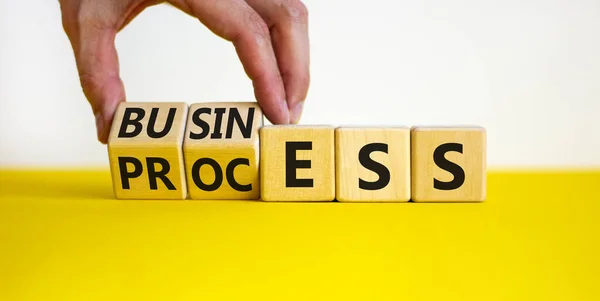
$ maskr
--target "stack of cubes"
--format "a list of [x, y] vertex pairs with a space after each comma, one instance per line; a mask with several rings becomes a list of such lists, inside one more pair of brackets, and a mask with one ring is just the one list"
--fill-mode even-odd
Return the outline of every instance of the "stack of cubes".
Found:
[[265, 125], [262, 112], [258, 104], [252, 102], [200, 103], [189, 106], [184, 103], [141, 103], [123, 102], [117, 109], [109, 137], [108, 148], [115, 197], [119, 199], [214, 200], [254, 200], [288, 202], [409, 202], [482, 202], [486, 196], [486, 130], [478, 126], [442, 127], [349, 127], [282, 125]]

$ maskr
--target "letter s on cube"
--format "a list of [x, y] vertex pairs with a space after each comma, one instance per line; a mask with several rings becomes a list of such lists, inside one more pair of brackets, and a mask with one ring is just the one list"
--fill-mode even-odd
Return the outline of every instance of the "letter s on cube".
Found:
[[184, 103], [159, 103], [121, 102], [117, 108], [108, 141], [108, 150], [114, 191], [116, 199], [185, 199], [187, 195], [182, 148], [184, 131], [187, 117], [188, 106]]
[[486, 130], [481, 127], [415, 127], [411, 130], [412, 200], [416, 202], [480, 202], [485, 200], [486, 196]]
[[367, 127], [341, 127], [336, 130], [336, 196], [338, 201], [343, 202], [408, 202], [410, 198], [410, 129], [406, 127], [391, 127], [387, 128]]

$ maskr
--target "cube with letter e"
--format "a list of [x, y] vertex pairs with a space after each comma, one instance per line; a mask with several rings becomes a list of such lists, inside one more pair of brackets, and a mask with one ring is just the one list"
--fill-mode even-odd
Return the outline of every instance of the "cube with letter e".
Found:
[[334, 142], [334, 128], [329, 126], [272, 125], [260, 128], [261, 160], [261, 196], [263, 201], [333, 201], [335, 197], [335, 165]]

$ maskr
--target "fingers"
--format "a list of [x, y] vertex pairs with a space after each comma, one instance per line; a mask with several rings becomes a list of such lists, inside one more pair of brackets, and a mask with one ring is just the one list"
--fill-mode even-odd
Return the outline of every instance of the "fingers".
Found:
[[256, 10], [266, 22], [269, 27], [274, 49], [278, 62], [279, 70], [284, 82], [287, 102], [290, 112], [290, 119], [292, 123], [298, 123], [302, 113], [303, 105], [309, 89], [310, 80], [309, 63], [310, 65], [309, 48], [308, 23], [308, 10], [300, 0], [273, 0], [269, 1], [259, 0], [247, 0], [250, 6]]
[[63, 26], [72, 44], [81, 83], [83, 91], [91, 106], [96, 119], [97, 135], [99, 141], [106, 144], [115, 111], [118, 104], [125, 100], [125, 92], [119, 73], [118, 58], [114, 43], [117, 30], [114, 21], [101, 16], [110, 16], [111, 14], [100, 7], [94, 7], [87, 4], [91, 2], [79, 1], [77, 5], [72, 5], [72, 2], [62, 6], [63, 14]]
[[280, 74], [270, 36], [269, 29], [263, 19], [243, 0], [177, 0], [171, 2], [183, 10], [195, 16], [214, 33], [232, 42], [247, 74], [253, 82], [255, 96], [267, 118], [274, 124], [287, 124], [290, 120], [283, 80]]
[[103, 143], [107, 143], [111, 125], [113, 120], [113, 116], [119, 103], [125, 100], [125, 92], [123, 84], [119, 74], [119, 68], [117, 55], [114, 43], [115, 33], [110, 30], [83, 28], [82, 35], [86, 37], [80, 41], [76, 56], [80, 79], [84, 94], [90, 103], [96, 119], [96, 123], [98, 140]]
[[[170, 0], [172, 4], [195, 16], [213, 32], [233, 43], [246, 72], [253, 82], [256, 97], [268, 119], [275, 124], [285, 124], [298, 121], [302, 110], [302, 104], [308, 91], [309, 79], [308, 33], [306, 8], [299, 1], [285, 0], [277, 0], [260, 2], [256, 0], [249, 1], [255, 9], [242, 0]], [[72, 44], [83, 90], [95, 114], [99, 141], [106, 143], [117, 104], [125, 100], [125, 92], [119, 73], [118, 58], [114, 43], [116, 33], [144, 8], [162, 1], [146, 0], [127, 0], [111, 2], [102, 2], [91, 0], [60, 0], [63, 17], [63, 26]]]

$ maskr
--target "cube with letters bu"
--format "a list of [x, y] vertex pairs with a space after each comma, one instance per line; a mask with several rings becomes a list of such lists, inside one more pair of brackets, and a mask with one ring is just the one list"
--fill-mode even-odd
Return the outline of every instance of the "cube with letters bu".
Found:
[[117, 107], [108, 142], [108, 149], [115, 196], [119, 199], [185, 199], [187, 195], [182, 147], [188, 108], [186, 103], [143, 103], [123, 102]]
[[263, 124], [263, 114], [257, 103], [246, 102], [208, 103], [193, 104], [190, 108], [183, 149], [186, 167], [186, 173], [189, 193], [192, 199], [203, 200], [255, 200], [260, 198], [259, 169], [259, 129]]
[[325, 126], [273, 125], [275, 126], [266, 126], [260, 129], [261, 158], [261, 196], [263, 201], [333, 201], [335, 197], [334, 127]]
[[384, 128], [347, 128], [343, 127], [336, 129], [336, 196], [338, 201], [343, 202], [407, 202], [410, 198], [410, 129], [406, 127]]
[[484, 201], [486, 196], [486, 134], [485, 129], [478, 127], [414, 127], [411, 132], [412, 188], [412, 200], [416, 202], [477, 202]]

